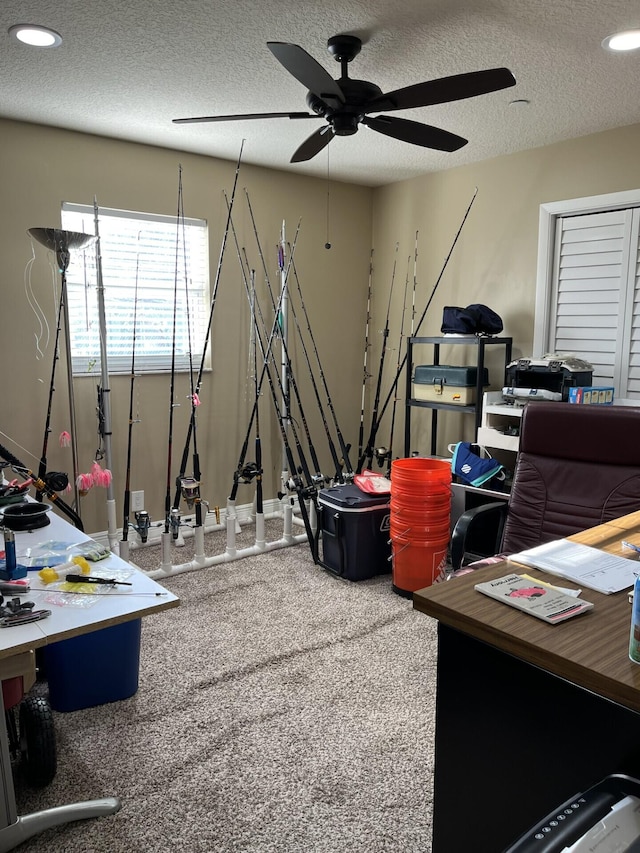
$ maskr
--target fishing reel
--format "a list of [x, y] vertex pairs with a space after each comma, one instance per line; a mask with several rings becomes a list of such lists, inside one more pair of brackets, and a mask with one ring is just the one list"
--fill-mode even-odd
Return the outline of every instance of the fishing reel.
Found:
[[169, 527], [171, 531], [172, 537], [174, 540], [178, 540], [180, 529], [181, 523], [181, 519], [180, 510], [177, 508], [172, 508], [170, 513], [169, 522]]
[[237, 469], [234, 475], [235, 480], [237, 483], [248, 484], [262, 475], [262, 469], [259, 468], [255, 462], [249, 462]]
[[63, 472], [47, 472], [42, 478], [44, 482], [52, 491], [59, 492], [65, 491], [69, 484], [69, 479], [67, 474]]
[[148, 512], [145, 510], [135, 511], [136, 524], [132, 525], [140, 537], [142, 543], [146, 543], [148, 539], [148, 534], [151, 524], [150, 518]]
[[200, 482], [191, 477], [185, 477], [179, 479], [179, 485], [181, 494], [189, 509], [193, 508], [195, 502], [200, 499]]
[[[304, 500], [315, 497], [317, 494], [317, 487], [313, 483], [305, 486], [300, 476], [296, 476], [294, 477], [290, 477], [284, 484], [285, 487], [290, 494], [294, 493]], [[285, 497], [287, 493], [279, 492], [277, 497], [281, 500]]]
[[387, 449], [386, 447], [379, 447], [374, 449], [374, 456], [379, 466], [383, 468], [384, 463], [391, 458], [391, 449]]
[[286, 481], [283, 481], [283, 487], [288, 491], [286, 492], [281, 491], [277, 493], [278, 498], [281, 500], [289, 494], [290, 495], [294, 493], [299, 494], [303, 494], [304, 490], [304, 486], [301, 478], [298, 474], [294, 476], [290, 476]]

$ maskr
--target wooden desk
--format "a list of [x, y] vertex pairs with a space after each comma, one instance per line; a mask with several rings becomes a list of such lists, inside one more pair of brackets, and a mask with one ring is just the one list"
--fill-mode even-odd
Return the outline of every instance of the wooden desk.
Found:
[[[595, 604], [594, 610], [559, 625], [550, 625], [478, 593], [473, 588], [477, 582], [498, 577], [513, 569], [511, 564], [502, 563], [414, 593], [414, 608], [439, 620], [433, 846], [432, 853], [451, 853], [473, 848], [474, 853], [498, 853], [555, 806], [615, 771], [640, 776], [640, 667], [628, 659], [631, 608], [626, 591], [607, 596], [585, 589], [582, 596]], [[640, 544], [640, 512], [570, 537], [574, 540], [620, 555], [622, 538]], [[552, 578], [530, 568], [522, 571], [548, 581]], [[571, 582], [554, 581], [570, 588]]]
[[[41, 621], [0, 630], [0, 673], [5, 679], [9, 673], [15, 674], [13, 664], [24, 665], [24, 660], [37, 649], [50, 643], [87, 633], [179, 605], [179, 598], [113, 554], [95, 565], [109, 569], [125, 569], [134, 573], [127, 579], [134, 584], [130, 589], [131, 595], [111, 595], [107, 592], [102, 594], [96, 604], [88, 608], [48, 605], [36, 588], [41, 585], [36, 573], [28, 573], [33, 590], [28, 597], [35, 601], [37, 609], [51, 609], [51, 616]], [[48, 828], [72, 821], [111, 814], [119, 810], [121, 801], [113, 797], [62, 806], [23, 816], [17, 814], [5, 714], [0, 715], [0, 853], [6, 853], [24, 841]], [[31, 533], [16, 533], [16, 550], [19, 562], [27, 547], [51, 540], [73, 543], [83, 542], [90, 538], [51, 512], [51, 524]]]

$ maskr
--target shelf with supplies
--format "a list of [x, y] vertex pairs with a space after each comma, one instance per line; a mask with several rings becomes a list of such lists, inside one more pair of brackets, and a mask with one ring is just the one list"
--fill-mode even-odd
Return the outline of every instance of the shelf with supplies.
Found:
[[484, 393], [482, 405], [481, 423], [478, 429], [477, 442], [480, 446], [492, 449], [500, 449], [517, 452], [519, 444], [520, 423], [524, 406], [517, 403], [511, 404], [506, 402], [501, 391], [489, 391]]
[[[486, 386], [485, 379], [485, 359], [487, 347], [500, 346], [504, 347], [504, 372], [499, 383], [502, 387], [507, 365], [511, 362], [512, 346], [512, 337], [465, 335], [443, 335], [431, 337], [408, 337], [407, 342], [407, 361], [405, 407], [405, 456], [411, 456], [411, 421], [414, 408], [431, 409], [431, 455], [436, 456], [438, 419], [438, 410], [447, 410], [474, 415], [474, 441], [478, 441], [478, 432], [481, 424], [483, 393]], [[446, 345], [471, 347], [476, 349], [472, 363], [475, 374], [475, 388], [463, 389], [476, 392], [468, 395], [463, 393], [459, 395], [460, 403], [447, 398], [443, 394], [441, 399], [416, 399], [413, 386], [415, 366], [414, 346], [431, 345], [433, 354], [431, 366], [440, 366], [440, 347]]]

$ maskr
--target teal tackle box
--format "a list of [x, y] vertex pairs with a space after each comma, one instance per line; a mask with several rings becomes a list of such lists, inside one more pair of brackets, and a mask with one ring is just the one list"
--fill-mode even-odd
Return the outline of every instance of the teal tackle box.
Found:
[[[478, 368], [474, 366], [430, 365], [415, 365], [412, 388], [412, 397], [417, 400], [465, 405], [474, 405], [477, 398], [477, 388]], [[488, 369], [483, 368], [481, 385], [486, 388], [489, 384]]]

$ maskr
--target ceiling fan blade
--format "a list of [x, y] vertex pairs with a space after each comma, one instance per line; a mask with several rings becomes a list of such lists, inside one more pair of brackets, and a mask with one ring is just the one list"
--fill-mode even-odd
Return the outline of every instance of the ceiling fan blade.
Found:
[[335, 136], [333, 129], [330, 125], [325, 125], [314, 133], [303, 142], [295, 152], [291, 158], [290, 162], [295, 163], [307, 161], [311, 159], [328, 145]]
[[383, 117], [363, 117], [362, 123], [378, 132], [396, 139], [416, 145], [448, 152], [456, 151], [467, 144], [467, 140], [450, 132], [428, 125], [395, 117], [381, 116]]
[[367, 113], [400, 109], [409, 109], [449, 102], [490, 93], [515, 85], [516, 81], [510, 70], [506, 68], [496, 68], [450, 76], [405, 87], [382, 95], [368, 102], [366, 106]]
[[322, 66], [301, 47], [294, 44], [279, 42], [268, 42], [267, 46], [278, 61], [284, 66], [286, 70], [310, 91], [324, 101], [331, 100], [344, 103], [345, 98], [338, 84]]
[[319, 118], [321, 117], [313, 113], [299, 112], [276, 112], [274, 113], [265, 113], [243, 114], [216, 116], [207, 116], [173, 119], [172, 122], [177, 124], [188, 123], [196, 123], [247, 120], [257, 119], [278, 118], [300, 119], [309, 118]]

